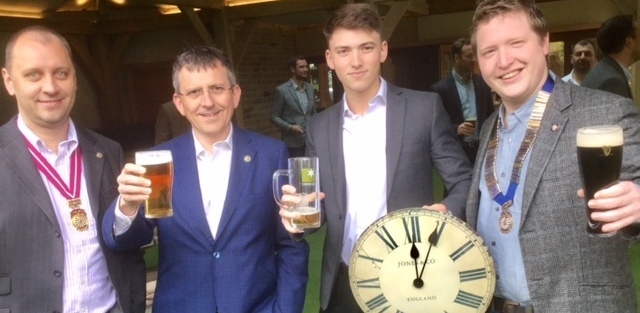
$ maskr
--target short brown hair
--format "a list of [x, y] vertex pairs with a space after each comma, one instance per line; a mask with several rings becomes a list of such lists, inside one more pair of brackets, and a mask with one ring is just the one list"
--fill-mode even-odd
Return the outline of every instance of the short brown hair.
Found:
[[327, 41], [329, 40], [336, 29], [341, 28], [352, 30], [361, 30], [374, 31], [380, 34], [382, 33], [382, 22], [380, 17], [376, 11], [367, 3], [357, 3], [353, 4], [346, 4], [335, 10], [324, 25], [323, 32]]
[[172, 82], [175, 93], [180, 93], [179, 78], [179, 72], [184, 68], [188, 71], [194, 71], [221, 67], [227, 69], [227, 76], [232, 86], [236, 85], [236, 78], [234, 68], [231, 60], [223, 50], [214, 47], [206, 46], [195, 46], [189, 48], [184, 52], [178, 56], [173, 65]]
[[538, 35], [542, 40], [548, 33], [546, 22], [543, 13], [533, 0], [482, 0], [479, 1], [472, 20], [471, 32], [471, 41], [475, 48], [477, 45], [476, 38], [476, 33], [479, 25], [488, 21], [495, 17], [512, 13], [520, 12], [524, 13], [528, 16], [531, 27]]

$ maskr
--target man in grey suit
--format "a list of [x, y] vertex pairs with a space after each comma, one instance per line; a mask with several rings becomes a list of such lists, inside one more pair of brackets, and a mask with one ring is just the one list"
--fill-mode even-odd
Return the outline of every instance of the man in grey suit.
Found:
[[[530, 0], [485, 0], [478, 5], [472, 23], [472, 36], [483, 78], [501, 97], [503, 102], [499, 110], [488, 119], [481, 131], [479, 157], [475, 167], [467, 209], [467, 223], [482, 236], [496, 265], [496, 288], [492, 312], [617, 312], [636, 313], [636, 298], [628, 251], [629, 243], [620, 235], [637, 236], [639, 231], [627, 227], [640, 218], [640, 119], [630, 100], [613, 94], [579, 87], [564, 82], [549, 71], [546, 60], [549, 49], [549, 36], [541, 10]], [[597, 211], [591, 214], [592, 219], [603, 223], [603, 231], [610, 232], [626, 228], [617, 235], [606, 238], [590, 237], [586, 232], [587, 219], [576, 152], [576, 134], [579, 127], [614, 123], [623, 127], [625, 145], [620, 182], [596, 193], [595, 199], [589, 201], [589, 207]]]
[[289, 64], [289, 68], [292, 73], [291, 79], [284, 83], [276, 87], [274, 95], [274, 105], [271, 114], [271, 122], [275, 124], [281, 131], [281, 140], [284, 141], [292, 157], [304, 156], [305, 152], [305, 131], [307, 123], [311, 116], [316, 113], [315, 104], [314, 87], [308, 82], [309, 76], [309, 68], [305, 57], [298, 56], [290, 60]]
[[145, 267], [140, 249], [115, 253], [106, 248], [100, 236], [102, 220], [109, 203], [118, 195], [116, 178], [122, 163], [122, 151], [117, 143], [74, 124], [68, 116], [74, 105], [76, 87], [76, 76], [68, 43], [60, 34], [40, 26], [32, 26], [16, 33], [9, 40], [6, 50], [6, 64], [2, 71], [5, 86], [9, 94], [16, 97], [19, 114], [0, 128], [0, 247], [0, 312], [145, 312]]
[[629, 84], [631, 78], [631, 74], [628, 68], [640, 59], [640, 31], [638, 23], [634, 17], [630, 15], [621, 15], [610, 18], [603, 23], [597, 34], [597, 38], [598, 44], [605, 57], [592, 68], [586, 76], [582, 84], [583, 87], [602, 90], [617, 94], [632, 99], [633, 97]]
[[[402, 208], [426, 206], [431, 209], [450, 212], [462, 217], [471, 177], [471, 166], [460, 145], [438, 95], [430, 92], [420, 92], [396, 87], [380, 77], [381, 63], [385, 61], [388, 51], [387, 42], [381, 39], [382, 23], [379, 16], [367, 3], [345, 5], [336, 10], [325, 24], [324, 32], [328, 45], [325, 55], [329, 68], [334, 69], [346, 92], [340, 102], [312, 118], [308, 125], [307, 140], [307, 155], [319, 157], [319, 169], [322, 188], [326, 196], [322, 219], [327, 228], [323, 254], [320, 299], [323, 312], [361, 312], [349, 288], [348, 267], [355, 243], [366, 227], [385, 214]], [[442, 203], [434, 203], [432, 175], [434, 166], [440, 174], [449, 193]], [[280, 212], [283, 223], [291, 233], [300, 232], [290, 226], [289, 219], [295, 215], [282, 208]], [[289, 194], [283, 201], [297, 201], [296, 197]]]

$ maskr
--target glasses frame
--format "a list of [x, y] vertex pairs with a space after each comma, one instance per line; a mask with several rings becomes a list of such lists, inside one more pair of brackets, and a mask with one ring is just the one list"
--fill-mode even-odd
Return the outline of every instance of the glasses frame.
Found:
[[216, 95], [214, 96], [219, 96], [223, 94], [227, 91], [234, 90], [232, 89], [238, 85], [236, 83], [229, 88], [217, 85], [209, 86], [206, 90], [200, 88], [191, 90], [185, 93], [176, 92], [179, 95], [190, 99], [195, 100], [201, 99], [205, 92], [211, 96]]

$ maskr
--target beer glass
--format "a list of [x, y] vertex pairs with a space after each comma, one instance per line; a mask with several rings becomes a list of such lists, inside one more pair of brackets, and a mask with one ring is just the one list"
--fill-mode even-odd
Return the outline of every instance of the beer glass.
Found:
[[[298, 157], [288, 159], [288, 169], [275, 171], [273, 175], [273, 191], [276, 202], [283, 206], [288, 206], [290, 211], [297, 212], [301, 214], [300, 218], [292, 219], [290, 222], [293, 227], [301, 229], [310, 228], [316, 228], [320, 226], [321, 222], [320, 216], [321, 204], [320, 200], [318, 196], [320, 192], [318, 158], [314, 157]], [[285, 204], [281, 202], [282, 195], [279, 181], [281, 176], [288, 176], [289, 182], [296, 190], [296, 195], [300, 197], [301, 201], [295, 205]]]
[[[581, 128], [577, 131], [577, 150], [578, 160], [583, 186], [585, 198], [585, 204], [593, 198], [595, 193], [600, 190], [608, 187], [618, 182], [620, 175], [623, 151], [623, 132], [621, 127], [616, 125], [601, 125]], [[593, 211], [586, 205], [585, 205], [588, 218], [587, 232], [590, 236], [603, 237], [613, 236], [617, 232], [602, 233], [602, 223], [594, 221], [589, 217]]]
[[173, 164], [171, 151], [167, 150], [158, 150], [156, 151], [135, 152], [135, 163], [146, 168], [145, 178], [151, 180], [151, 193], [145, 203], [145, 217], [150, 218], [161, 218], [173, 216], [172, 203], [173, 171]]

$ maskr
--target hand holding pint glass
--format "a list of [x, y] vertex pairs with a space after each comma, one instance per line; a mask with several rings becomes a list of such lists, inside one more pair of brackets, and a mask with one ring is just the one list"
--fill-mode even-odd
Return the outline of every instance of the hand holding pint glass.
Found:
[[[319, 227], [321, 223], [320, 215], [321, 206], [320, 197], [318, 161], [317, 157], [288, 158], [288, 169], [274, 172], [273, 177], [273, 187], [274, 197], [277, 203], [281, 206], [288, 207], [290, 211], [299, 213], [301, 217], [290, 219], [291, 226], [298, 229], [315, 228]], [[294, 188], [299, 201], [296, 203], [283, 203], [281, 200], [282, 196], [279, 181], [281, 176], [288, 176], [290, 185]]]
[[591, 213], [594, 211], [588, 207], [589, 200], [593, 199], [596, 192], [612, 185], [619, 181], [623, 151], [623, 132], [621, 127], [616, 125], [602, 125], [580, 128], [577, 133], [577, 149], [578, 161], [584, 190], [586, 211], [588, 218], [587, 232], [590, 236], [603, 237], [613, 236], [617, 232], [602, 233], [602, 223], [591, 220]]
[[145, 167], [146, 171], [144, 177], [151, 181], [151, 193], [145, 203], [145, 217], [150, 218], [161, 218], [173, 216], [172, 203], [173, 171], [173, 164], [171, 151], [167, 150], [158, 150], [156, 151], [150, 151], [136, 152], [135, 157], [135, 163]]

